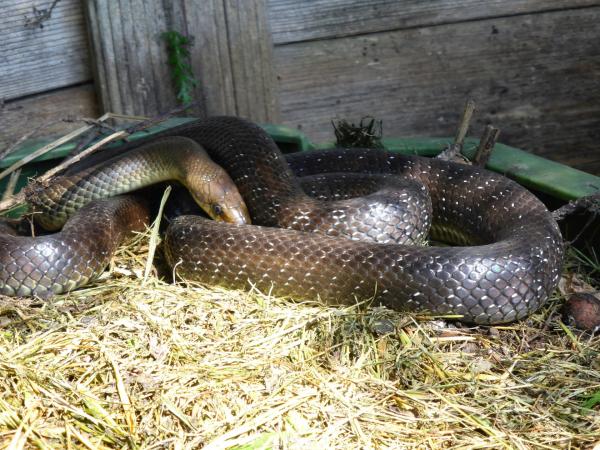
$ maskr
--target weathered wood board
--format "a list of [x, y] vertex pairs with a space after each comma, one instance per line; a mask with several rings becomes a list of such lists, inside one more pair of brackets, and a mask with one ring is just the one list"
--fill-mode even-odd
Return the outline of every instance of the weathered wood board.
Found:
[[49, 19], [43, 22], [43, 27], [25, 27], [26, 17], [33, 17], [32, 7], [45, 8], [50, 7], [51, 1], [11, 0], [2, 0], [0, 6], [0, 100], [8, 100], [92, 80], [84, 19], [81, 4], [78, 0], [62, 0], [57, 3]]
[[[472, 98], [478, 103], [472, 135], [480, 132], [484, 124], [493, 123], [502, 129], [501, 141], [600, 175], [600, 22], [600, 0], [237, 0], [121, 0], [115, 3], [102, 0], [60, 0], [43, 28], [25, 28], [25, 18], [33, 16], [32, 7], [47, 8], [52, 0], [0, 0], [0, 100], [9, 101], [0, 112], [0, 145], [19, 135], [24, 123], [29, 127], [57, 116], [97, 114], [89, 86], [15, 101], [19, 97], [89, 82], [93, 66], [103, 111], [153, 115], [176, 105], [162, 32], [173, 29], [195, 38], [191, 62], [199, 84], [194, 94], [202, 105], [193, 114], [236, 114], [261, 122], [280, 122], [302, 128], [315, 142], [332, 138], [330, 120], [337, 118], [359, 119], [368, 113], [384, 120], [385, 135], [453, 135], [465, 99]], [[82, 4], [88, 13], [94, 63], [90, 62]]]
[[49, 138], [55, 136], [61, 136], [72, 130], [82, 126], [81, 122], [56, 122], [62, 119], [73, 118], [95, 118], [100, 115], [93, 84], [90, 83], [62, 89], [50, 92], [32, 96], [5, 104], [0, 110], [0, 122], [1, 126], [0, 139], [0, 152], [28, 133], [43, 125], [54, 122], [51, 126], [39, 131], [37, 137]]
[[414, 0], [268, 0], [269, 21], [272, 29], [274, 44], [279, 44], [318, 39], [328, 39], [345, 36], [418, 27], [425, 27], [484, 19], [515, 16], [525, 14], [600, 5], [597, 0]]
[[501, 129], [500, 141], [594, 173], [600, 173], [600, 30], [600, 7], [588, 7], [444, 24], [430, 27], [409, 28], [340, 38], [312, 40], [275, 46], [274, 54], [283, 123], [300, 128], [316, 141], [332, 139], [330, 120], [337, 118], [359, 119], [365, 115], [371, 115], [384, 120], [384, 133], [388, 136], [422, 135], [431, 136], [453, 135], [466, 98], [474, 99], [478, 106], [473, 129], [475, 135], [489, 122]]
[[172, 108], [177, 104], [171, 82], [166, 46], [161, 37], [162, 32], [173, 30], [195, 38], [195, 44], [191, 49], [192, 68], [199, 83], [193, 94], [202, 104], [195, 114], [233, 114], [259, 121], [278, 121], [278, 114], [273, 79], [271, 56], [272, 46], [266, 20], [264, 0], [208, 0], [200, 2], [189, 0], [177, 0], [172, 2], [128, 0], [108, 4], [102, 0], [85, 0], [93, 50], [95, 71], [103, 110], [140, 115], [154, 115]]

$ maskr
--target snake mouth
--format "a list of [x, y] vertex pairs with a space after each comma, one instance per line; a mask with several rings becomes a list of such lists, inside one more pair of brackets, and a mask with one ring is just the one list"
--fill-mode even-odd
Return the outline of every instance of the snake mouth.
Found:
[[196, 200], [199, 205], [208, 215], [212, 219], [218, 222], [237, 224], [243, 225], [244, 224], [251, 224], [251, 219], [248, 210], [243, 202], [239, 204], [227, 204], [227, 202], [221, 203], [207, 203]]
[[225, 223], [226, 222], [237, 224], [251, 224], [251, 219], [248, 211], [245, 205], [243, 204], [236, 207], [230, 208], [229, 213], [225, 219]]
[[241, 205], [236, 207], [229, 208], [221, 212], [221, 214], [214, 214], [212, 217], [215, 221], [242, 225], [252, 223], [248, 212], [245, 206]]

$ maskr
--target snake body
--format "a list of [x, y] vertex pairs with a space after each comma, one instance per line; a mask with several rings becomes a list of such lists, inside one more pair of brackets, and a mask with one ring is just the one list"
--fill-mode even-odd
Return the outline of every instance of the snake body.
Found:
[[67, 222], [61, 231], [52, 235], [36, 237], [17, 236], [7, 229], [0, 233], [0, 292], [5, 295], [49, 297], [55, 293], [66, 292], [86, 284], [101, 274], [108, 264], [117, 248], [131, 231], [143, 231], [149, 217], [147, 205], [143, 202], [130, 196], [121, 196], [90, 203], [85, 206]]
[[[305, 299], [319, 298], [327, 303], [346, 304], [368, 299], [398, 310], [425, 310], [438, 314], [458, 314], [464, 321], [478, 323], [501, 323], [523, 318], [543, 304], [557, 284], [562, 263], [563, 247], [559, 229], [546, 208], [535, 196], [507, 178], [478, 168], [433, 159], [401, 155], [380, 150], [346, 149], [308, 152], [285, 159], [269, 136], [259, 127], [242, 119], [230, 117], [213, 117], [176, 127], [157, 137], [125, 148], [135, 147], [174, 136], [190, 139], [204, 148], [215, 162], [227, 171], [247, 205], [253, 225], [225, 224], [191, 216], [178, 217], [170, 224], [165, 237], [165, 251], [168, 261], [182, 278], [234, 288], [247, 288], [250, 284], [276, 295]], [[322, 172], [358, 172], [402, 177], [410, 182], [421, 183], [429, 193], [433, 213], [432, 238], [457, 243], [455, 247], [417, 247], [382, 241], [358, 241], [335, 237], [346, 232], [331, 231], [342, 216], [354, 209], [352, 201], [334, 207], [304, 193], [296, 175], [312, 175]], [[21, 264], [4, 251], [0, 257], [0, 282], [8, 286], [13, 275], [7, 267]], [[326, 223], [319, 233], [307, 233], [315, 224]], [[106, 239], [90, 235], [89, 230], [81, 239]]]

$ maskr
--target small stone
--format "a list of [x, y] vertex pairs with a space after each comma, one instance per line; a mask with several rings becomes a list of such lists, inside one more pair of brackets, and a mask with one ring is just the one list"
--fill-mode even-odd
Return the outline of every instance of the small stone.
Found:
[[378, 319], [371, 324], [371, 330], [376, 334], [380, 336], [388, 334], [394, 333], [396, 329], [395, 324], [391, 320], [387, 319]]
[[499, 332], [498, 328], [494, 327], [490, 327], [488, 330], [488, 334], [490, 337], [497, 338], [500, 336], [500, 332]]
[[566, 321], [570, 324], [580, 329], [594, 333], [600, 330], [600, 299], [591, 294], [585, 293], [577, 293], [571, 295], [564, 306], [563, 315]]

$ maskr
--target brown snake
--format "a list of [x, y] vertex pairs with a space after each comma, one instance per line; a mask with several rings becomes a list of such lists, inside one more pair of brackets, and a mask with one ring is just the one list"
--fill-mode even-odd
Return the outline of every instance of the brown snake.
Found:
[[[236, 224], [225, 224], [193, 216], [175, 218], [165, 234], [165, 254], [177, 275], [205, 283], [243, 289], [253, 285], [266, 292], [301, 299], [316, 299], [335, 304], [347, 304], [366, 299], [399, 310], [424, 310], [437, 314], [457, 314], [465, 321], [477, 323], [501, 323], [523, 318], [543, 304], [557, 284], [563, 260], [563, 245], [559, 229], [546, 208], [534, 195], [507, 178], [481, 169], [439, 160], [366, 149], [341, 149], [308, 152], [284, 158], [268, 135], [260, 127], [238, 118], [214, 117], [185, 124], [154, 137], [125, 146], [127, 150], [174, 136], [188, 138], [204, 147], [213, 160], [227, 171], [246, 203], [253, 225], [241, 224], [244, 213], [234, 213]], [[401, 244], [358, 241], [321, 234], [345, 234], [330, 231], [341, 217], [359, 207], [351, 200], [339, 207], [307, 196], [294, 175], [312, 175], [321, 172], [360, 172], [400, 176], [408, 182], [422, 184], [429, 193], [433, 214], [432, 239], [450, 241], [463, 246], [447, 247], [430, 246], [418, 247]], [[67, 291], [88, 281], [99, 273], [88, 270], [91, 250], [84, 252], [79, 246], [102, 244], [100, 266], [104, 267], [124, 222], [141, 223], [146, 210], [135, 211], [128, 196], [117, 200], [93, 202], [69, 221], [61, 233], [80, 233], [70, 245], [76, 257], [68, 261], [58, 260], [48, 243], [36, 244], [28, 238], [0, 237], [0, 290], [5, 294], [28, 295]], [[126, 210], [129, 217], [106, 221], [110, 226], [82, 230], [77, 224], [98, 210], [107, 216]], [[319, 233], [307, 233], [315, 224], [326, 223]], [[62, 186], [54, 200], [63, 198], [70, 189]], [[209, 204], [206, 209], [222, 214], [227, 205], [215, 208]], [[41, 279], [46, 285], [45, 290], [37, 291]], [[324, 219], [325, 212], [335, 218]]]

